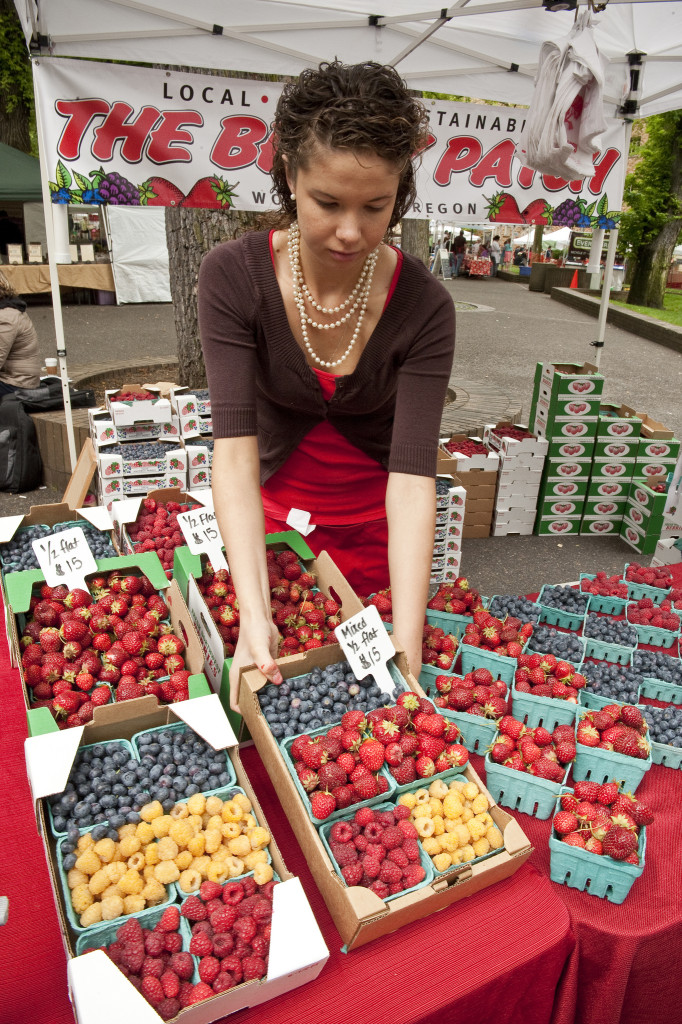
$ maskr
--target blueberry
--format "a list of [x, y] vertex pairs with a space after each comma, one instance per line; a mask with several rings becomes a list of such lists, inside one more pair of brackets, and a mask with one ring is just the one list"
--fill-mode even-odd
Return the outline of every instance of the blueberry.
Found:
[[64, 857], [62, 863], [63, 869], [68, 872], [74, 868], [76, 864], [77, 858], [75, 854], [70, 853]]

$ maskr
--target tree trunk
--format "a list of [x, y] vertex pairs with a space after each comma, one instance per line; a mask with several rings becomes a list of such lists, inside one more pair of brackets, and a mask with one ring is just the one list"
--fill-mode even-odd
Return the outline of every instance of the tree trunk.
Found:
[[425, 266], [429, 266], [430, 259], [429, 242], [429, 219], [420, 219], [410, 218], [401, 220], [401, 249], [421, 260]]
[[31, 153], [31, 127], [33, 116], [32, 104], [28, 103], [25, 98], [24, 79], [31, 80], [30, 63], [20, 22], [12, 0], [0, 0], [0, 17], [2, 24], [3, 61], [7, 61], [7, 67], [12, 69], [13, 83], [0, 89], [0, 142], [29, 154]]
[[636, 256], [636, 264], [627, 300], [628, 304], [647, 306], [653, 308], [663, 308], [668, 275], [674, 250], [682, 227], [682, 219], [678, 218], [668, 222], [652, 242], [639, 247]]
[[200, 263], [204, 255], [218, 243], [236, 238], [256, 225], [263, 213], [241, 211], [168, 207], [166, 211], [166, 234], [168, 247], [170, 280], [175, 319], [179, 368], [179, 384], [197, 388], [206, 388], [206, 376], [199, 336], [197, 302], [197, 280]]
[[543, 225], [537, 224], [534, 228], [534, 234], [532, 246], [532, 252], [536, 255], [541, 255], [543, 250]]

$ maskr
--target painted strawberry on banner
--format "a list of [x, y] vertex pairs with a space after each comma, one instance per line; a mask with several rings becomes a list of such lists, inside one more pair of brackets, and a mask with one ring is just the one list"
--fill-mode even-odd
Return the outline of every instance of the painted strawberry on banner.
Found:
[[193, 186], [185, 198], [181, 201], [180, 205], [187, 207], [224, 209], [230, 207], [234, 207], [234, 201], [235, 195], [233, 190], [237, 187], [238, 183], [231, 185], [223, 178], [216, 176], [200, 178]]

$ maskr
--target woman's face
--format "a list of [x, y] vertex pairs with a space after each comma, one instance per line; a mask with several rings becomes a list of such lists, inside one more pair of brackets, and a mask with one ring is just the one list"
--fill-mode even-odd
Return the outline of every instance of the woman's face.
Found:
[[388, 228], [393, 211], [400, 181], [400, 172], [393, 163], [369, 151], [356, 152], [342, 149], [334, 149], [316, 144], [305, 165], [299, 167], [295, 177], [288, 177], [289, 186], [296, 196], [297, 217], [301, 235], [301, 249], [305, 260], [314, 262], [321, 268], [335, 268], [361, 266], [366, 257], [382, 240]]

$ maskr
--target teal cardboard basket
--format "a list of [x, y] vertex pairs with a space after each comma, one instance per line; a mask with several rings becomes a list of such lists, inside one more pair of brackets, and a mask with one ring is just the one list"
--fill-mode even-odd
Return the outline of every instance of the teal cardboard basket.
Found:
[[[141, 756], [140, 751], [140, 738], [145, 735], [156, 736], [165, 732], [178, 733], [184, 733], [192, 730], [183, 722], [178, 722], [170, 725], [166, 725], [134, 734], [131, 741], [135, 758], [139, 760]], [[229, 782], [217, 790], [200, 790], [205, 796], [214, 795], [223, 791], [226, 787], [235, 786], [237, 781], [235, 770], [227, 750], [216, 751], [216, 757], [225, 761], [225, 769], [229, 777]], [[176, 802], [184, 802], [183, 799]]]
[[624, 789], [634, 793], [652, 764], [652, 756], [650, 752], [646, 760], [595, 747], [593, 749], [577, 742], [576, 747], [577, 752], [572, 768], [572, 777], [574, 781], [592, 780], [601, 785], [608, 781], [616, 779], [622, 782]]
[[669, 768], [678, 769], [682, 768], [682, 749], [666, 744], [651, 741], [651, 752], [652, 762]]
[[[83, 751], [92, 749], [97, 746], [108, 746], [111, 744], [115, 744], [127, 753], [130, 759], [137, 759], [137, 755], [135, 752], [131, 742], [123, 739], [117, 739], [103, 743], [93, 744], [89, 744], [79, 749], [79, 754]], [[52, 833], [55, 837], [59, 838], [65, 836], [65, 832], [57, 831], [54, 826], [51, 798], [48, 797], [48, 816]], [[93, 820], [89, 822], [84, 821], [80, 828], [81, 834], [90, 830], [98, 823]], [[58, 794], [59, 797], [63, 794]]]
[[546, 593], [555, 588], [544, 585], [538, 595], [537, 602], [541, 609], [540, 616], [540, 621], [552, 625], [559, 626], [565, 629], [575, 631], [580, 630], [583, 624], [588, 604], [588, 598], [585, 594], [585, 610], [582, 614], [566, 612], [558, 608], [543, 603], [543, 597]]
[[[81, 955], [88, 951], [110, 946], [116, 939], [117, 933], [124, 923], [132, 917], [138, 919], [142, 928], [146, 930], [153, 930], [167, 908], [168, 904], [162, 907], [149, 908], [136, 914], [95, 925], [88, 929], [78, 937], [76, 945], [76, 955]], [[182, 938], [182, 951], [188, 951], [192, 935], [190, 921], [181, 915], [178, 931]]]
[[577, 711], [577, 705], [562, 699], [534, 695], [529, 693], [518, 692], [514, 684], [512, 688], [512, 716], [530, 727], [544, 726], [550, 733], [559, 724], [574, 725]]
[[[638, 644], [670, 649], [675, 645], [680, 633], [680, 627], [675, 630], [670, 630], [645, 624], [631, 623], [637, 634]], [[631, 602], [626, 609], [626, 617], [629, 610], [636, 602]]]
[[462, 743], [470, 753], [476, 753], [483, 755], [491, 744], [498, 731], [498, 720], [472, 715], [463, 711], [456, 711], [445, 708], [439, 708], [438, 712], [448, 719], [454, 721], [460, 729]]
[[[635, 865], [615, 860], [608, 856], [593, 853], [578, 847], [573, 847], [556, 838], [552, 832], [549, 839], [550, 857], [550, 880], [608, 900], [613, 903], [619, 904], [624, 901], [637, 878], [643, 873], [645, 863], [646, 830], [643, 826], [640, 831], [638, 852], [640, 863]], [[557, 798], [555, 811], [560, 810], [560, 802]]]
[[427, 608], [426, 611], [426, 619], [429, 624], [442, 628], [447, 633], [454, 635], [460, 639], [463, 634], [466, 626], [473, 623], [473, 617], [471, 616], [441, 612]]
[[[333, 822], [362, 807], [368, 806], [374, 808], [381, 802], [391, 799], [396, 789], [395, 781], [385, 765], [379, 773], [388, 780], [388, 790], [370, 799], [356, 803], [346, 808], [338, 809], [325, 819], [318, 819], [312, 813], [310, 798], [298, 778], [290, 753], [291, 747], [296, 737], [288, 737], [280, 741], [279, 745], [282, 756], [305, 808], [312, 822], [318, 827], [326, 822]], [[309, 732], [305, 734], [313, 737], [326, 734], [332, 726], [326, 726]]]
[[640, 689], [640, 696], [668, 703], [682, 704], [682, 684], [678, 685], [665, 682], [652, 677], [644, 677]]
[[[650, 597], [654, 604], [661, 604], [670, 593], [670, 588], [662, 588], [647, 586], [648, 585], [634, 583], [626, 580], [628, 587], [628, 595], [631, 600], [637, 600], [644, 597]], [[630, 563], [626, 563], [623, 572], [624, 579], [630, 564]]]
[[511, 687], [513, 682], [518, 663], [516, 658], [496, 654], [492, 651], [477, 647], [470, 644], [463, 643], [460, 648], [461, 652], [461, 670], [463, 674], [473, 671], [478, 668], [488, 669], [492, 674], [494, 680], [501, 680]]
[[620, 645], [605, 643], [587, 636], [583, 636], [585, 647], [585, 657], [617, 664], [631, 666], [633, 652], [636, 650], [636, 646], [630, 647], [625, 647]]
[[[497, 803], [510, 808], [533, 816], [541, 820], [547, 819], [553, 813], [558, 786], [563, 784], [539, 778], [493, 762], [488, 754], [485, 758], [486, 786]], [[568, 775], [568, 765], [564, 774], [563, 783]]]
[[[588, 594], [588, 612], [600, 612], [608, 614], [617, 615], [623, 614], [629, 598], [619, 598], [617, 597]], [[582, 579], [592, 580], [596, 579], [595, 575], [581, 573], [579, 578], [582, 584]]]
[[[626, 702], [615, 698], [594, 693], [585, 688], [580, 691], [580, 706], [592, 710], [599, 710], [611, 704], [624, 705], [631, 702]], [[638, 703], [639, 697], [639, 690], [638, 692], [638, 699], [633, 703]]]
[[[466, 769], [468, 762], [460, 766], [455, 766], [443, 772], [437, 773], [431, 776], [423, 778], [418, 778], [414, 782], [401, 785], [396, 784], [392, 797], [396, 798], [403, 793], [415, 790], [415, 788], [428, 788], [433, 781], [437, 780], [441, 780], [448, 783], [459, 776]], [[345, 809], [350, 811], [351, 808]]]
[[422, 663], [418, 680], [422, 688], [426, 690], [432, 687], [435, 689], [436, 680], [440, 675], [451, 676], [455, 675], [455, 666], [457, 658], [457, 654], [455, 654], [451, 668], [446, 670], [431, 665], [423, 664]]
[[[403, 890], [393, 895], [389, 895], [384, 902], [388, 902], [425, 887], [433, 881], [434, 875], [434, 869], [430, 858], [419, 843], [420, 862], [425, 872], [425, 879], [417, 885]], [[327, 819], [319, 829], [319, 835], [335, 870], [344, 886], [346, 886], [341, 870], [331, 851], [328, 837], [334, 822]], [[388, 803], [384, 802], [373, 807], [377, 811], [393, 811], [395, 803]], [[361, 805], [357, 805], [352, 808], [346, 808], [343, 813], [344, 820], [352, 821], [354, 810]]]

